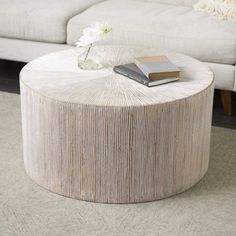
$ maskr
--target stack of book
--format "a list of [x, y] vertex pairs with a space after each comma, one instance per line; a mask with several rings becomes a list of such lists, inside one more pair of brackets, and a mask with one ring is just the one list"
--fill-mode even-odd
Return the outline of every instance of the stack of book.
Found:
[[145, 57], [135, 58], [133, 63], [123, 65], [115, 66], [114, 69], [115, 72], [123, 75], [129, 78], [147, 86], [150, 87], [176, 81], [178, 80], [180, 75], [180, 71], [178, 67], [177, 67], [165, 56], [157, 56], [155, 57]]

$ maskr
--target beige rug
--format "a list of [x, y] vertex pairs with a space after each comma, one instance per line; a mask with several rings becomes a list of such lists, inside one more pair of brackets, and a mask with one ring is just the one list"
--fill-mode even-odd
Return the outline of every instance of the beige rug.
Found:
[[213, 127], [212, 132], [211, 161], [210, 168], [204, 179], [192, 189], [184, 193], [168, 199], [149, 203], [128, 205], [111, 205], [91, 203], [70, 199], [52, 193], [40, 187], [28, 178], [24, 171], [22, 156], [20, 111], [19, 95], [0, 92], [0, 236], [79, 236], [99, 235], [104, 236], [175, 236], [236, 236], [236, 130], [232, 130]]

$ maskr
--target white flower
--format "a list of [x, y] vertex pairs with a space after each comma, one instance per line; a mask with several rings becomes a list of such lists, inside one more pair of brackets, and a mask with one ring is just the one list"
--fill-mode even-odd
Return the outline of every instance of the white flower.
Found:
[[102, 40], [112, 29], [107, 23], [103, 22], [94, 22], [96, 23], [92, 23], [89, 27], [84, 29], [82, 37], [78, 40], [77, 44], [76, 42], [77, 47], [85, 47], [94, 43]]

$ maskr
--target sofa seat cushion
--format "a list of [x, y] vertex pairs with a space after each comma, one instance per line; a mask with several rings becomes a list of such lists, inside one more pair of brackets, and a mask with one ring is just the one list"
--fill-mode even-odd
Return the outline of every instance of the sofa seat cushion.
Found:
[[137, 1], [152, 2], [164, 3], [166, 4], [181, 5], [191, 6], [196, 3], [197, 3], [198, 0], [135, 0]]
[[30, 40], [47, 42], [60, 43], [66, 43], [66, 27], [67, 23], [70, 18], [84, 10], [95, 3], [102, 1], [100, 0], [68, 0], [70, 1], [62, 0], [49, 0], [45, 1], [35, 0], [1, 0], [0, 15], [0, 37]]
[[163, 48], [180, 52], [194, 57], [202, 61], [229, 64], [235, 64], [236, 58], [236, 22], [223, 21], [203, 13], [194, 11], [192, 7], [184, 6], [128, 0], [121, 0], [119, 1], [113, 0], [100, 3], [92, 7], [80, 14], [74, 17], [69, 21], [67, 29], [67, 43], [73, 46], [82, 34], [83, 28], [87, 27], [91, 22], [104, 20], [108, 22], [113, 29], [108, 43], [117, 44], [125, 44], [142, 45], [146, 47], [150, 47]]

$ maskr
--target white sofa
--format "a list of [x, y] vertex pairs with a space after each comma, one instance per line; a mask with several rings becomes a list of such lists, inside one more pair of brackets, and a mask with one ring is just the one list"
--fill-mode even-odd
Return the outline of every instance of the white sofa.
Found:
[[215, 74], [216, 88], [222, 90], [222, 99], [226, 114], [231, 114], [230, 99], [230, 91], [236, 91], [236, 78], [235, 74], [236, 54], [236, 22], [223, 21], [211, 16], [193, 10], [192, 5], [198, 0], [110, 0], [106, 1], [100, 0], [70, 0], [66, 1], [62, 0], [39, 1], [25, 0], [0, 0], [1, 5], [0, 12], [0, 59], [6, 59], [27, 62], [37, 57], [50, 52], [72, 47], [81, 35], [83, 29], [92, 22], [103, 20], [107, 21], [113, 28], [112, 36], [108, 42], [112, 44], [122, 44], [141, 45], [147, 47], [163, 48], [180, 52], [194, 57], [206, 63], [212, 69]]

